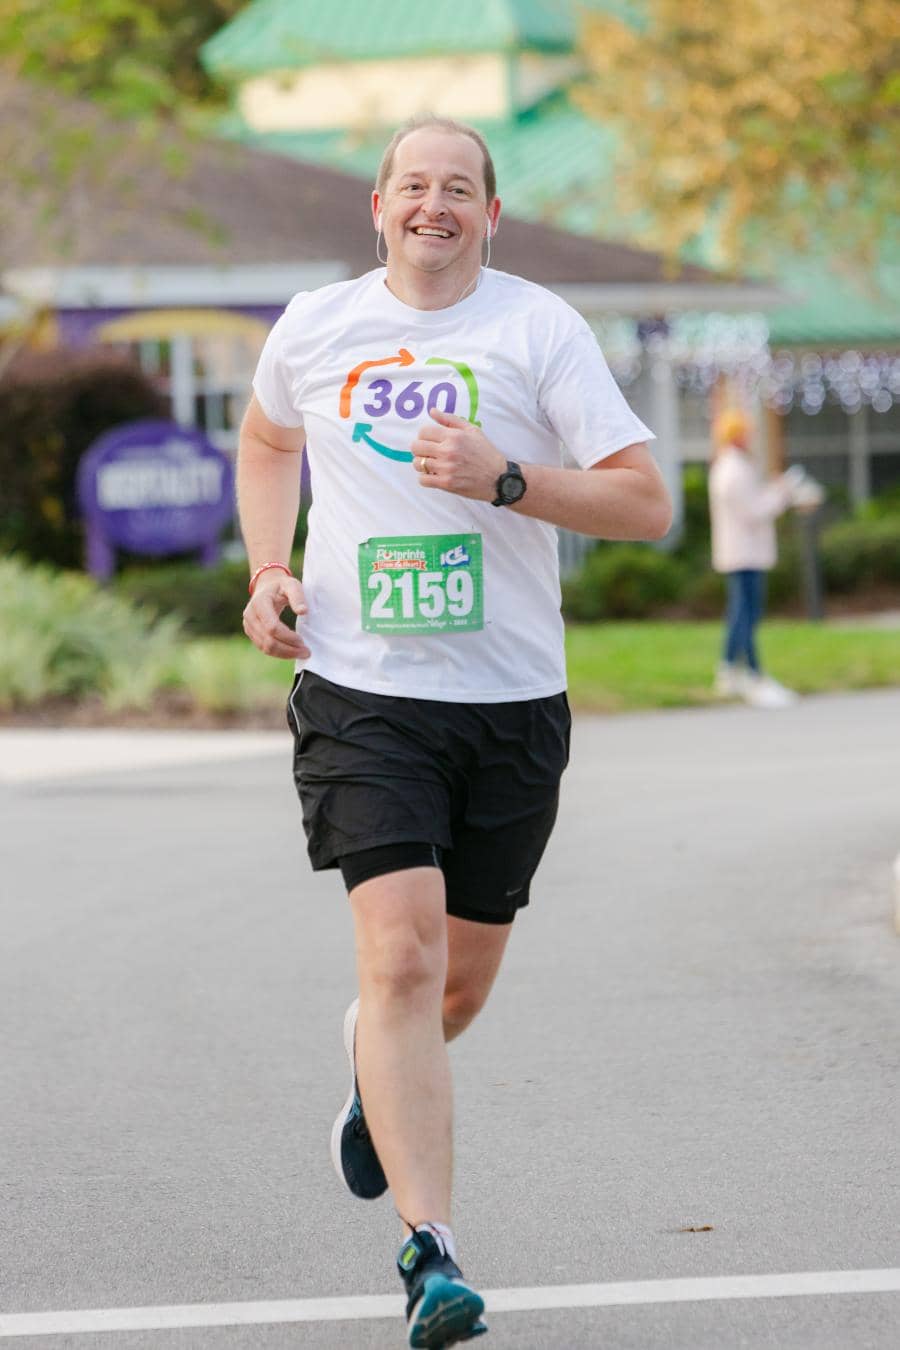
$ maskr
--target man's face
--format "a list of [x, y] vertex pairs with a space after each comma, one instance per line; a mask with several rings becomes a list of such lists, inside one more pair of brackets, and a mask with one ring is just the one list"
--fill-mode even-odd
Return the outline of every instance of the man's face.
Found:
[[480, 264], [482, 241], [485, 235], [488, 214], [494, 226], [500, 209], [499, 198], [488, 204], [485, 199], [483, 160], [479, 146], [467, 136], [425, 128], [406, 135], [395, 151], [392, 172], [383, 194], [373, 193], [373, 213], [377, 229], [379, 215], [391, 263], [432, 274], [450, 268], [467, 277], [476, 272]]

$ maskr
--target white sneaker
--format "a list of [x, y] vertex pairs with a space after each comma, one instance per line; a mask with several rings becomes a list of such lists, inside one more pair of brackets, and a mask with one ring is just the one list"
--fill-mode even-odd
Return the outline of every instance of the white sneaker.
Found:
[[714, 690], [716, 694], [725, 697], [732, 697], [741, 695], [744, 690], [745, 672], [736, 665], [723, 661], [718, 666], [714, 682]]
[[769, 676], [748, 672], [744, 679], [743, 697], [748, 704], [757, 708], [773, 710], [791, 706], [798, 702], [798, 695]]

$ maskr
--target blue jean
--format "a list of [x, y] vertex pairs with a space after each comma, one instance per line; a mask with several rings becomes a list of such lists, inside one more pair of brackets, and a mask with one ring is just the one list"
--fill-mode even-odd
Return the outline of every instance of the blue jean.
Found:
[[727, 573], [728, 603], [726, 618], [726, 632], [723, 654], [724, 660], [730, 664], [736, 664], [744, 660], [751, 671], [758, 672], [760, 668], [755, 643], [755, 629], [764, 612], [765, 600], [766, 574], [759, 570], [741, 570]]

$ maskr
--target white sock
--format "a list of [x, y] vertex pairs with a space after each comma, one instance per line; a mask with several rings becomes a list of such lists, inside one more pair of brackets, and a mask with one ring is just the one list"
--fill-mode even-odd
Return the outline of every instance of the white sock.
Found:
[[416, 1232], [429, 1232], [438, 1242], [444, 1253], [456, 1264], [457, 1256], [455, 1240], [452, 1230], [449, 1226], [439, 1222], [427, 1222], [416, 1226]]

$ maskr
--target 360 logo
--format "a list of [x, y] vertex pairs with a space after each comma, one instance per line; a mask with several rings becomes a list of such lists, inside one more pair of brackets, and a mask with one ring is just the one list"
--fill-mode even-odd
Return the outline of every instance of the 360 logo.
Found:
[[[412, 421], [436, 407], [447, 413], [457, 413], [458, 387], [449, 380], [442, 380], [422, 391], [423, 380], [412, 380], [404, 383], [384, 377], [379, 377], [367, 383], [362, 411], [371, 419], [380, 418], [392, 412], [403, 420]], [[339, 410], [341, 418], [350, 419], [353, 395], [363, 375], [372, 368], [388, 366], [410, 367], [415, 364], [415, 357], [404, 347], [395, 355], [361, 362], [349, 373], [340, 393]], [[469, 409], [467, 420], [477, 427], [481, 425], [477, 418], [479, 392], [475, 375], [466, 363], [442, 357], [426, 358], [425, 365], [452, 368], [461, 379], [469, 396]], [[352, 434], [354, 442], [362, 441], [384, 457], [401, 462], [412, 462], [412, 452], [389, 447], [372, 436], [373, 422], [355, 421]]]

